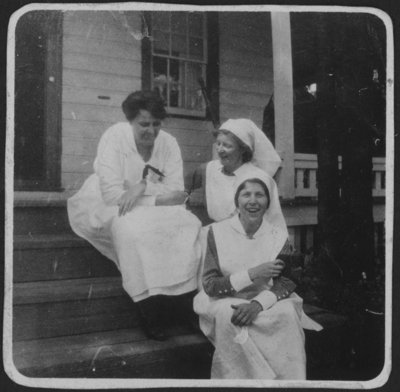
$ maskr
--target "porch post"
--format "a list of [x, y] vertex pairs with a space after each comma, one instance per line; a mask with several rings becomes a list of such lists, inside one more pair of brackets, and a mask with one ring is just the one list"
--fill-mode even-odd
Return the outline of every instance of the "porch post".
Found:
[[293, 94], [292, 71], [291, 29], [290, 26], [290, 12], [271, 12], [273, 60], [274, 92], [275, 128], [275, 146], [283, 161], [282, 166], [277, 178], [280, 195], [285, 199], [291, 199], [295, 197], [295, 187], [294, 180], [295, 176], [294, 161], [294, 137], [293, 114]]

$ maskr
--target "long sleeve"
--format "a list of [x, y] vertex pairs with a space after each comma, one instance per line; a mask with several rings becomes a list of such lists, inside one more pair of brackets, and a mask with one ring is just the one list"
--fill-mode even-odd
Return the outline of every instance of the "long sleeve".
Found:
[[287, 240], [282, 249], [276, 259], [282, 259], [285, 263], [285, 267], [281, 275], [292, 280], [296, 283], [298, 278], [295, 275], [294, 271], [296, 271], [296, 267], [299, 267], [302, 263], [303, 259], [303, 255], [295, 250], [288, 240]]
[[205, 259], [204, 264], [204, 268], [203, 273], [202, 282], [204, 290], [209, 297], [220, 297], [231, 296], [235, 290], [234, 289], [230, 281], [230, 276], [223, 276], [219, 266], [218, 256], [215, 241], [214, 235], [211, 226], [208, 233], [207, 242], [207, 247]]
[[[207, 248], [202, 281], [204, 290], [210, 297], [218, 297], [233, 296], [237, 293], [253, 284], [246, 269], [239, 271], [225, 277], [221, 270], [216, 246], [214, 233], [212, 228], [210, 228], [207, 240]], [[296, 287], [295, 283], [286, 277], [281, 275], [280, 277], [273, 279], [273, 285], [270, 289], [261, 291], [252, 299], [258, 301], [265, 310], [269, 308], [279, 300], [285, 299], [293, 292]]]
[[161, 181], [153, 182], [150, 180], [147, 181], [146, 189], [144, 194], [155, 196], [164, 194], [175, 191], [184, 191], [183, 170], [183, 163], [179, 146], [176, 140], [172, 136], [168, 135], [169, 137], [165, 139], [162, 147], [163, 171], [165, 177], [161, 177]]
[[117, 142], [115, 139], [115, 133], [111, 132], [106, 132], [102, 137], [99, 143], [97, 157], [95, 163], [95, 171], [99, 178], [101, 192], [104, 202], [108, 205], [117, 205], [121, 195], [125, 192], [124, 187], [123, 168], [122, 155]]
[[261, 292], [256, 296], [252, 299], [260, 303], [264, 311], [272, 306], [278, 301], [282, 300], [290, 296], [293, 291], [295, 290], [296, 286], [294, 282], [287, 278], [283, 276], [278, 277], [273, 279], [273, 286], [269, 290], [265, 290]]
[[268, 290], [262, 292], [253, 299], [256, 300], [261, 304], [264, 310], [267, 309], [277, 302], [277, 301], [282, 300], [288, 297], [293, 293], [297, 286], [289, 277], [290, 277], [291, 266], [288, 262], [288, 258], [293, 254], [293, 250], [291, 245], [287, 240], [280, 253], [277, 257], [277, 259], [282, 259], [286, 264], [284, 269], [279, 277], [273, 279], [273, 286]]
[[191, 185], [190, 189], [191, 191], [199, 189], [204, 187], [205, 183], [206, 169], [206, 165], [208, 164], [201, 164], [200, 166], [196, 168], [193, 174], [191, 181]]

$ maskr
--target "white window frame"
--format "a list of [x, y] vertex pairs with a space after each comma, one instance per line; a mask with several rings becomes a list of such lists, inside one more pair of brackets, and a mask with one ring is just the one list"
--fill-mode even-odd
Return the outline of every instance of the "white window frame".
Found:
[[[172, 45], [171, 16], [173, 11], [166, 11], [169, 15], [169, 30], [160, 30], [168, 33], [169, 37], [168, 54], [162, 54], [155, 52], [153, 40], [151, 44], [151, 85], [152, 89], [155, 88], [153, 66], [153, 61], [154, 57], [165, 58], [167, 59], [167, 74], [169, 75], [170, 60], [176, 60], [183, 64], [184, 70], [183, 83], [184, 89], [184, 98], [187, 99], [187, 63], [193, 63], [200, 64], [202, 68], [202, 77], [206, 85], [207, 83], [206, 78], [206, 74], [208, 62], [208, 50], [207, 41], [208, 37], [207, 24], [207, 16], [205, 12], [203, 14], [203, 37], [195, 36], [192, 37], [203, 39], [203, 60], [194, 59], [186, 56], [183, 57], [171, 55]], [[202, 110], [198, 110], [181, 107], [170, 106], [170, 82], [167, 77], [167, 99], [166, 106], [169, 114], [178, 115], [198, 117], [205, 117], [206, 113], [206, 107], [203, 96], [201, 96], [204, 108]], [[186, 43], [188, 49], [189, 47], [189, 21], [189, 12], [185, 12], [186, 20]], [[153, 15], [151, 12], [151, 25], [153, 31]], [[199, 84], [198, 88], [201, 90]]]

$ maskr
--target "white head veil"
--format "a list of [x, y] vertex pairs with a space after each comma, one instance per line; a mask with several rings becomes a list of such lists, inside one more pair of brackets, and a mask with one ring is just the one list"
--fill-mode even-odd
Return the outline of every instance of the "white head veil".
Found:
[[256, 178], [262, 181], [267, 187], [269, 192], [270, 202], [269, 206], [265, 213], [264, 218], [267, 221], [271, 228], [271, 235], [273, 247], [276, 248], [278, 253], [282, 248], [288, 238], [288, 232], [287, 227], [281, 208], [276, 182], [267, 174], [261, 170], [257, 170], [252, 173], [247, 173], [237, 178], [235, 184], [235, 194], [240, 184], [247, 180]]
[[220, 126], [219, 130], [226, 130], [231, 132], [249, 147], [253, 153], [252, 163], [264, 171], [270, 176], [273, 177], [280, 166], [281, 160], [274, 147], [265, 134], [258, 128], [254, 122], [248, 119], [229, 119]]

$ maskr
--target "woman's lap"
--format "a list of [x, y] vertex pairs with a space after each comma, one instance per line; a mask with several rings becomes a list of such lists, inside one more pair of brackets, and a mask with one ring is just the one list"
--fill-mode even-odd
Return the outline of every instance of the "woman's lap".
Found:
[[114, 217], [111, 226], [111, 235], [118, 258], [125, 289], [133, 298], [147, 291], [149, 294], [156, 293], [163, 293], [163, 287], [167, 293], [174, 292], [174, 285], [180, 294], [186, 282], [192, 291], [197, 285], [197, 274], [200, 258], [200, 245], [198, 239], [201, 223], [184, 208], [178, 207], [139, 207], [122, 217]]

